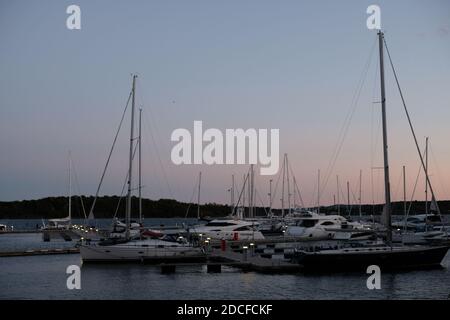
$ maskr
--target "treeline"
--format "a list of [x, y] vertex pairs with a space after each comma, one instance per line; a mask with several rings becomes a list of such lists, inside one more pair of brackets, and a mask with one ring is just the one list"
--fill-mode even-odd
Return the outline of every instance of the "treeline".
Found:
[[[0, 202], [0, 219], [45, 218], [43, 219], [59, 218], [68, 216], [69, 206], [67, 197], [48, 197], [43, 199], [4, 202]], [[189, 217], [197, 217], [197, 204], [184, 203], [169, 199], [152, 200], [148, 199], [142, 199], [142, 210], [144, 218], [162, 218], [185, 217], [187, 212]], [[98, 196], [93, 213], [96, 218], [110, 218], [114, 216], [117, 211], [117, 217], [124, 217], [126, 208], [126, 199], [115, 196]], [[72, 218], [83, 218], [88, 215], [94, 200], [92, 196], [88, 197], [84, 196], [80, 197], [72, 197]], [[227, 215], [232, 211], [229, 206], [211, 203], [201, 205], [200, 210], [202, 216], [209, 216], [214, 217]], [[137, 197], [132, 197], [132, 217], [138, 217], [138, 210], [139, 206]], [[82, 201], [84, 205], [84, 211], [83, 209]]]
[[[0, 202], [0, 219], [10, 219], [43, 218], [45, 219], [67, 217], [68, 213], [68, 197], [49, 197], [44, 199], [18, 201]], [[197, 205], [187, 203], [179, 202], [175, 200], [167, 199], [154, 200], [148, 199], [142, 199], [142, 209], [144, 218], [161, 218], [184, 217], [197, 217]], [[96, 218], [112, 218], [117, 211], [117, 217], [124, 217], [125, 213], [126, 199], [121, 199], [117, 196], [103, 196], [98, 198], [94, 210], [94, 214]], [[232, 209], [229, 205], [224, 205], [212, 203], [200, 205], [200, 213], [201, 217], [221, 217], [229, 215]], [[88, 197], [84, 196], [80, 197], [72, 197], [72, 218], [83, 218], [85, 217], [81, 201], [82, 199], [85, 209], [87, 216], [94, 200], [92, 196]], [[361, 210], [363, 215], [380, 215], [382, 211], [382, 205], [362, 205]], [[341, 215], [347, 216], [349, 214], [353, 216], [359, 215], [359, 205], [353, 205], [349, 207], [346, 205], [340, 205], [339, 211]], [[415, 201], [411, 203], [410, 214], [425, 213], [425, 203], [422, 201]], [[404, 211], [403, 202], [394, 202], [392, 206], [393, 214], [398, 215], [402, 215]], [[450, 201], [440, 201], [439, 206], [442, 214], [447, 214], [450, 212]], [[138, 198], [132, 197], [132, 217], [138, 217]], [[329, 206], [327, 207], [321, 207], [321, 213], [325, 213], [329, 214], [338, 212], [337, 206]], [[269, 208], [259, 207], [255, 209], [255, 214], [259, 216], [265, 215]], [[273, 214], [281, 214], [281, 209], [274, 209]]]

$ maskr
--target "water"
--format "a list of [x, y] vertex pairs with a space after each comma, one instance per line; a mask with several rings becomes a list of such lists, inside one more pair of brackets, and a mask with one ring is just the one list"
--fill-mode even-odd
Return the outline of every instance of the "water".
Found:
[[[72, 255], [35, 256], [0, 258], [0, 299], [161, 299], [165, 300], [176, 299], [325, 299], [446, 299], [450, 293], [450, 270], [444, 269], [383, 274], [381, 278], [381, 290], [369, 290], [366, 286], [367, 274], [313, 275], [265, 275], [252, 272], [243, 273], [233, 268], [223, 267], [222, 273], [207, 273], [205, 267], [199, 266], [191, 267], [178, 267], [175, 274], [163, 275], [158, 267], [149, 265], [135, 264], [105, 265], [81, 265], [80, 256], [75, 254]], [[67, 290], [66, 285], [67, 275], [65, 271], [68, 265], [73, 264], [81, 266], [81, 290]], [[448, 253], [443, 265], [450, 269], [450, 257]]]
[[[269, 275], [250, 272], [244, 273], [237, 269], [223, 266], [221, 274], [207, 273], [205, 266], [178, 267], [175, 274], [163, 275], [157, 266], [138, 264], [100, 265], [82, 265], [79, 254], [14, 257], [0, 257], [0, 299], [189, 299], [350, 299], [448, 299], [450, 292], [450, 252], [443, 261], [443, 269], [390, 273], [381, 273], [381, 290], [368, 290], [366, 284], [368, 274], [352, 273], [329, 275]], [[41, 233], [29, 234], [0, 234], [0, 251], [49, 247], [74, 246], [73, 242], [58, 241], [42, 242]], [[70, 265], [81, 265], [81, 290], [68, 290], [66, 286], [67, 275], [66, 268]], [[173, 225], [175, 220], [164, 221], [166, 225]], [[23, 222], [32, 228], [34, 221]], [[151, 224], [162, 224], [158, 222], [150, 220]]]

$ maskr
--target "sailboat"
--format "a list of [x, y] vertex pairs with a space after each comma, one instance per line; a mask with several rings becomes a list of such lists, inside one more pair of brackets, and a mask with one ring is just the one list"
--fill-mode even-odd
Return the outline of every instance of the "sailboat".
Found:
[[71, 193], [72, 189], [72, 175], [71, 170], [72, 166], [71, 155], [69, 151], [68, 164], [68, 171], [69, 183], [68, 206], [68, 216], [64, 218], [60, 218], [50, 219], [48, 220], [48, 224], [44, 224], [42, 228], [42, 230], [67, 230], [71, 228], [71, 221], [72, 197]]
[[[391, 209], [389, 171], [387, 140], [386, 115], [386, 105], [383, 56], [385, 39], [381, 29], [378, 34], [380, 70], [383, 142], [384, 167], [385, 189], [385, 209], [387, 233], [385, 245], [381, 246], [354, 248], [341, 248], [314, 252], [296, 251], [294, 255], [293, 260], [301, 265], [305, 271], [347, 271], [352, 270], [365, 272], [368, 266], [373, 265], [379, 266], [381, 270], [402, 269], [416, 269], [428, 267], [441, 267], [441, 263], [449, 248], [448, 246], [405, 246], [393, 247], [392, 242]], [[417, 139], [416, 144], [422, 164], [424, 165], [423, 159], [417, 144]], [[430, 182], [427, 175], [427, 182], [430, 187], [430, 191], [433, 193]], [[412, 126], [407, 113], [411, 128]]]
[[[186, 241], [186, 239], [181, 237], [177, 238], [162, 236], [159, 238], [153, 238], [133, 237], [132, 231], [131, 210], [131, 198], [132, 184], [134, 139], [134, 121], [136, 82], [137, 75], [133, 75], [132, 87], [131, 98], [132, 96], [131, 119], [128, 174], [127, 181], [128, 187], [126, 209], [125, 228], [123, 237], [111, 238], [93, 243], [87, 240], [82, 240], [80, 247], [80, 252], [83, 262], [109, 262], [146, 261], [157, 262], [157, 261], [192, 260], [204, 259], [205, 255], [202, 248], [193, 246]], [[139, 213], [140, 224], [142, 221], [142, 210], [141, 201], [139, 201]], [[141, 185], [139, 180], [139, 197], [141, 200]], [[141, 138], [137, 141], [141, 144]], [[141, 161], [138, 162], [140, 167]], [[139, 159], [141, 155], [139, 151]]]

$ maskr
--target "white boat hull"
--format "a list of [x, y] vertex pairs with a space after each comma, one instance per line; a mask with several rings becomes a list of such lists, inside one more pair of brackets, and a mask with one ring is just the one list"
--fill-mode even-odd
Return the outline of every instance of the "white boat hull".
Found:
[[104, 262], [137, 261], [160, 260], [182, 260], [190, 258], [202, 258], [206, 257], [201, 248], [175, 243], [167, 243], [166, 241], [154, 240], [150, 243], [145, 240], [140, 241], [131, 241], [127, 243], [108, 245], [93, 244], [89, 245], [84, 244], [80, 246], [80, 252], [83, 262]]

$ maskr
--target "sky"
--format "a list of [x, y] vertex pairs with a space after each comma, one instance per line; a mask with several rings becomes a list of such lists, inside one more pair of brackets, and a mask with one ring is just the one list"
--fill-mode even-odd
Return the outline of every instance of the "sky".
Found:
[[[280, 158], [286, 152], [306, 207], [316, 205], [318, 173], [320, 169], [320, 204], [330, 205], [337, 194], [336, 174], [341, 182], [340, 201], [346, 203], [346, 181], [350, 184], [353, 203], [358, 201], [359, 175], [362, 169], [362, 203], [383, 202], [382, 154], [378, 62], [375, 31], [366, 28], [367, 7], [374, 3], [381, 7], [381, 24], [422, 149], [426, 135], [430, 137], [429, 168], [430, 178], [438, 199], [450, 199], [450, 6], [447, 0], [419, 1], [258, 1], [254, 0], [210, 1], [203, 0], [175, 1], [19, 1], [0, 0], [0, 201], [35, 199], [48, 196], [66, 195], [68, 191], [68, 151], [72, 156], [76, 178], [72, 185], [73, 193], [91, 195], [95, 192], [131, 87], [131, 73], [137, 73], [136, 105], [143, 108], [143, 196], [153, 199], [172, 198], [182, 201], [191, 201], [199, 171], [202, 171], [201, 202], [230, 203], [231, 174], [235, 174], [238, 190], [248, 165], [173, 165], [170, 156], [172, 147], [171, 134], [176, 128], [185, 128], [192, 132], [194, 120], [202, 120], [204, 128], [232, 129], [237, 128], [280, 129]], [[389, 65], [386, 59], [387, 121], [392, 198], [399, 201], [403, 197], [401, 179], [402, 166], [406, 166], [407, 198], [424, 199], [424, 173], [417, 180], [419, 160]], [[129, 119], [127, 114], [100, 193], [108, 195], [120, 194], [127, 169], [128, 155]], [[258, 176], [256, 178], [257, 202], [267, 204], [270, 178], [276, 183], [278, 176]], [[81, 30], [68, 30], [66, 7], [76, 3], [81, 9]], [[339, 134], [343, 128], [347, 130], [335, 162], [331, 161], [335, 147], [340, 144]], [[356, 104], [351, 104], [361, 77], [364, 81]], [[273, 205], [279, 208], [281, 193], [279, 185]], [[350, 111], [351, 121], [345, 126]]]

